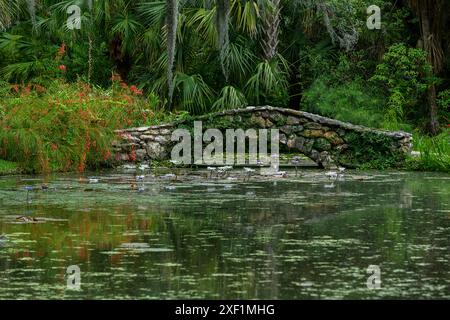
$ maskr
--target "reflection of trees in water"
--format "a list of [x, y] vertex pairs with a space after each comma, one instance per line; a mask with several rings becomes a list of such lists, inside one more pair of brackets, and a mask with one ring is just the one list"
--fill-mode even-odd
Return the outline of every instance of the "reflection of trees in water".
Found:
[[405, 183], [400, 193], [400, 208], [405, 209], [411, 209], [413, 204], [413, 195], [410, 188], [407, 183]]
[[[303, 290], [293, 291], [292, 282], [303, 278], [325, 286], [326, 279], [315, 271], [320, 262], [330, 270], [351, 264], [356, 267], [367, 266], [368, 257], [398, 270], [420, 270], [430, 276], [448, 271], [449, 267], [435, 261], [444, 255], [437, 249], [448, 248], [448, 234], [437, 232], [438, 227], [450, 227], [450, 220], [436, 210], [448, 209], [448, 182], [421, 179], [417, 182], [414, 177], [402, 176], [405, 178], [362, 183], [342, 181], [332, 190], [325, 190], [322, 183], [311, 185], [285, 183], [270, 189], [258, 183], [251, 198], [236, 197], [237, 201], [212, 201], [195, 199], [193, 194], [177, 195], [176, 202], [169, 205], [156, 205], [145, 211], [138, 211], [129, 203], [79, 213], [43, 206], [36, 212], [60, 218], [67, 218], [68, 222], [34, 225], [10, 225], [0, 222], [1, 232], [10, 233], [21, 231], [30, 233], [29, 238], [38, 242], [19, 245], [35, 259], [29, 262], [34, 269], [40, 267], [50, 270], [59, 264], [62, 268], [67, 262], [53, 262], [49, 259], [57, 257], [89, 264], [91, 272], [108, 271], [114, 266], [123, 268], [127, 274], [137, 275], [120, 284], [112, 285], [109, 290], [125, 291], [146, 286], [157, 294], [190, 290], [207, 295], [217, 293], [223, 298], [294, 298], [306, 295]], [[173, 248], [172, 252], [160, 254], [141, 254], [129, 255], [126, 251], [110, 256], [100, 252], [119, 248], [122, 243], [145, 242], [151, 246]], [[411, 256], [418, 256], [431, 265], [421, 269], [411, 263]], [[342, 239], [354, 239], [359, 241], [341, 246]], [[160, 267], [161, 263], [176, 263], [175, 267]], [[332, 239], [331, 245], [320, 241], [325, 237]], [[196, 279], [192, 283], [184, 281], [183, 276]], [[213, 277], [214, 273], [234, 276]], [[3, 261], [2, 268], [12, 268]], [[242, 194], [242, 190], [231, 190], [237, 194]], [[218, 194], [210, 196], [212, 200], [218, 198]], [[431, 249], [421, 244], [435, 245]], [[415, 209], [424, 209], [416, 213]], [[16, 266], [23, 264], [16, 261]]]

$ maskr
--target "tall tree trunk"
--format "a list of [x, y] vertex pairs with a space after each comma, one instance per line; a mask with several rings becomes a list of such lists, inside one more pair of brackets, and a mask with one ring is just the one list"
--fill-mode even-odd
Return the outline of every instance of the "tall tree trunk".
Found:
[[430, 108], [430, 119], [429, 128], [430, 132], [432, 135], [436, 135], [440, 132], [440, 128], [438, 114], [437, 97], [436, 86], [433, 84], [428, 90], [428, 100]]
[[93, 48], [93, 41], [91, 35], [91, 33], [89, 33], [88, 36], [88, 82], [91, 83], [92, 74], [93, 68], [93, 54], [92, 56]]
[[229, 47], [229, 27], [230, 5], [230, 0], [216, 0], [216, 9], [217, 11], [216, 15], [218, 35], [219, 40], [220, 60], [223, 74], [225, 78], [228, 84], [228, 77], [229, 73], [228, 68], [228, 64], [226, 58], [228, 53]]
[[[422, 37], [424, 48], [428, 53], [428, 58], [429, 62], [433, 65], [433, 69], [436, 70], [435, 64], [433, 64], [433, 60], [432, 52], [433, 48], [432, 39], [433, 35], [431, 31], [431, 27], [429, 18], [428, 1], [425, 1], [425, 3], [419, 5], [420, 16]], [[439, 131], [438, 110], [436, 98], [437, 98], [436, 90], [436, 86], [434, 84], [429, 87], [428, 92], [429, 113], [430, 119], [429, 127], [430, 133], [434, 135], [438, 133]]]
[[36, 0], [28, 0], [26, 1], [27, 3], [28, 9], [30, 16], [32, 22], [33, 30], [34, 31], [36, 27]]
[[[410, 6], [416, 13], [420, 21], [421, 42], [423, 43], [423, 49], [428, 53], [428, 60], [432, 66], [434, 74], [438, 74], [443, 70], [444, 62], [444, 55], [440, 36], [442, 33], [445, 25], [443, 19], [444, 2], [447, 1], [437, 0], [406, 0]], [[428, 129], [431, 134], [437, 134], [439, 131], [439, 125], [437, 99], [437, 92], [436, 85], [432, 84], [429, 88], [427, 94], [429, 113], [429, 122]]]
[[123, 81], [127, 81], [128, 75], [130, 71], [132, 66], [132, 62], [131, 58], [129, 54], [123, 52], [122, 47], [123, 43], [122, 36], [118, 34], [116, 34], [109, 44], [109, 54], [111, 59], [116, 67], [118, 73]]
[[174, 76], [173, 72], [175, 59], [176, 45], [176, 36], [178, 24], [178, 4], [177, 0], [166, 0], [167, 10], [167, 43], [168, 63], [167, 70], [168, 92], [168, 99], [169, 97], [168, 106], [170, 110], [172, 108], [174, 89]]
[[279, 37], [279, 30], [281, 19], [281, 5], [280, 0], [269, 0], [269, 6], [265, 10], [263, 18], [263, 29], [264, 37], [262, 40], [262, 46], [264, 57], [267, 61], [271, 60], [276, 55], [278, 51]]
[[[93, 41], [91, 32], [89, 30], [88, 35], [88, 82], [91, 83], [92, 74], [93, 70], [93, 53], [92, 55], [93, 49]], [[88, 7], [90, 11], [90, 15], [91, 23], [93, 22], [92, 11], [92, 0], [88, 0]]]

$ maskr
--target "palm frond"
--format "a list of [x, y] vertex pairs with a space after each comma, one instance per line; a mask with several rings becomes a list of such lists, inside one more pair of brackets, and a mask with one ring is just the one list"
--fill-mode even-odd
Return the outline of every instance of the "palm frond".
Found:
[[287, 90], [288, 87], [287, 76], [286, 72], [280, 66], [278, 59], [274, 59], [270, 61], [263, 61], [257, 65], [255, 74], [250, 78], [246, 85], [245, 89], [248, 96], [254, 98], [258, 105], [261, 101], [261, 97], [264, 97], [274, 92], [279, 91]]
[[204, 82], [203, 78], [199, 75], [189, 75], [182, 73], [176, 73], [174, 81], [175, 87], [180, 94], [181, 99], [180, 104], [181, 108], [195, 114], [208, 111], [208, 107], [212, 100], [214, 95], [214, 91]]
[[214, 103], [212, 108], [216, 111], [220, 111], [230, 109], [236, 109], [245, 107], [247, 104], [247, 102], [244, 94], [233, 86], [226, 86], [221, 90], [220, 95], [216, 102]]

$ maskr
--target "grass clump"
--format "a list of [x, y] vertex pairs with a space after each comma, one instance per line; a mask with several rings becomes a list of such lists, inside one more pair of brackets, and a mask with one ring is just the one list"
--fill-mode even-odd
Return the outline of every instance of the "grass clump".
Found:
[[385, 102], [382, 96], [378, 94], [372, 89], [368, 87], [361, 81], [353, 81], [349, 83], [335, 85], [331, 85], [319, 78], [304, 94], [302, 104], [302, 108], [306, 111], [343, 121], [375, 128], [382, 128], [383, 118], [383, 112], [382, 107]]
[[450, 129], [445, 129], [440, 135], [433, 137], [416, 135], [414, 138], [415, 150], [420, 153], [416, 156], [412, 157], [408, 160], [408, 166], [410, 169], [424, 171], [437, 171], [450, 173]]
[[5, 175], [18, 173], [18, 167], [16, 163], [11, 162], [0, 159], [0, 175]]

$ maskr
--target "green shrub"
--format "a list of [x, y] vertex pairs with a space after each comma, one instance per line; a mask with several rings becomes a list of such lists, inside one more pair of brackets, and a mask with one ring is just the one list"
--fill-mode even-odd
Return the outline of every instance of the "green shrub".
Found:
[[155, 99], [151, 94], [149, 99], [142, 98], [142, 92], [134, 86], [129, 87], [123, 82], [116, 81], [111, 89], [107, 90], [92, 87], [82, 82], [70, 85], [56, 80], [48, 89], [38, 85], [14, 85], [6, 90], [4, 86], [1, 90], [3, 97], [0, 103], [0, 158], [15, 162], [26, 172], [74, 171], [83, 171], [87, 168], [95, 168], [108, 164], [112, 161], [111, 144], [116, 137], [114, 130], [121, 128], [146, 124], [155, 124], [161, 121], [168, 121], [168, 116], [153, 112], [155, 105], [149, 105], [149, 101], [155, 104]]
[[450, 172], [450, 129], [447, 129], [436, 137], [432, 137], [416, 135], [414, 139], [415, 150], [421, 153], [419, 156], [409, 158], [408, 164], [410, 169], [426, 171], [435, 171]]
[[322, 78], [315, 82], [304, 94], [302, 102], [302, 109], [312, 113], [316, 113], [343, 121], [366, 126], [378, 128], [382, 125], [383, 115], [382, 109], [385, 102], [384, 97], [373, 90], [365, 86], [362, 81], [358, 80], [334, 86], [328, 85], [325, 80]]
[[3, 160], [0, 159], [0, 175], [12, 174], [17, 172], [17, 164], [15, 163]]
[[349, 147], [346, 151], [340, 155], [340, 162], [345, 166], [363, 169], [380, 169], [397, 168], [404, 165], [406, 157], [392, 148], [392, 138], [370, 132], [365, 132], [363, 133], [350, 133], [346, 135], [345, 140]]
[[435, 83], [438, 80], [432, 77], [432, 68], [427, 59], [427, 53], [420, 49], [412, 48], [408, 47], [404, 44], [395, 44], [389, 48], [383, 57], [382, 63], [377, 66], [375, 74], [371, 79], [373, 83], [382, 85], [386, 91], [389, 98], [386, 105], [386, 110], [384, 118], [385, 127], [389, 129], [398, 129], [401, 122], [409, 118], [418, 119], [417, 115], [424, 112], [423, 104], [424, 95], [431, 84]]

